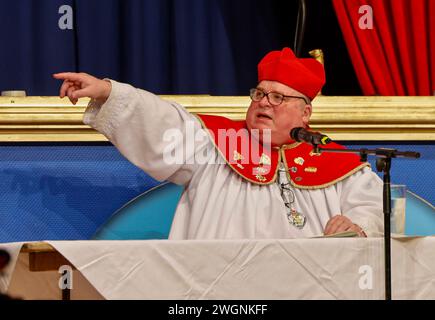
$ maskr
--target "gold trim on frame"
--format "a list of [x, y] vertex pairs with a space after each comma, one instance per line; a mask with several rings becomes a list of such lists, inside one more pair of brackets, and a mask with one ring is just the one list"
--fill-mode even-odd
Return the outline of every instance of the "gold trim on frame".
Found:
[[[322, 132], [335, 140], [348, 141], [435, 141], [435, 97], [429, 96], [396, 97], [372, 96], [318, 96], [313, 102], [313, 114], [311, 120], [311, 128]], [[105, 137], [82, 123], [83, 113], [90, 99], [80, 99], [77, 105], [73, 106], [66, 98], [62, 99], [55, 97], [0, 97], [0, 142], [89, 142], [108, 141]], [[224, 116], [236, 120], [244, 119], [250, 101], [249, 97], [231, 96], [185, 95], [187, 96], [160, 96], [164, 99], [175, 101], [186, 107], [189, 112]]]

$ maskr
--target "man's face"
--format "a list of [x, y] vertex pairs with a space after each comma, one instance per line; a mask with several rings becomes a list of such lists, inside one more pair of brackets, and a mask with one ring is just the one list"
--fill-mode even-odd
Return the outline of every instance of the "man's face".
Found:
[[[296, 127], [307, 127], [311, 115], [312, 109], [311, 105], [305, 103], [304, 99], [292, 98], [285, 98], [279, 106], [273, 106], [268, 100], [266, 95], [259, 101], [252, 101], [246, 115], [246, 119], [248, 130], [256, 129], [260, 130], [260, 138], [262, 130], [270, 129], [272, 145], [279, 146], [286, 143], [290, 140], [290, 130]], [[294, 96], [303, 97], [303, 94], [279, 82], [273, 81], [268, 81], [264, 80], [259, 83], [256, 88], [261, 90], [265, 93], [272, 92], [279, 93], [285, 96]]]

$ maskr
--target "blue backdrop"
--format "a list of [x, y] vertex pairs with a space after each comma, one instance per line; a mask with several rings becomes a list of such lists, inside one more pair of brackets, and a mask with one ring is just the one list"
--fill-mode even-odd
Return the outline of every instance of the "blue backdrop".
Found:
[[[67, 145], [5, 146], [0, 147], [0, 242], [40, 240], [89, 239], [114, 213], [132, 199], [159, 183], [131, 164], [110, 143], [101, 145]], [[403, 150], [412, 150], [421, 152], [422, 158], [418, 160], [395, 159], [392, 168], [392, 182], [400, 184], [406, 184], [409, 189], [431, 202], [435, 202], [434, 184], [435, 178], [435, 171], [431, 169], [435, 166], [435, 144], [413, 146], [401, 145], [384, 145]], [[377, 145], [366, 145], [373, 148]], [[357, 146], [346, 144], [353, 147]]]
[[[381, 142], [373, 143], [365, 142], [355, 143], [343, 142], [341, 143], [352, 149], [365, 148], [373, 149], [378, 148], [390, 148], [402, 151], [415, 151], [421, 154], [420, 159], [414, 159], [396, 158], [392, 160], [391, 172], [391, 184], [403, 184], [407, 185], [409, 190], [417, 194], [433, 204], [435, 204], [435, 142], [407, 142], [401, 143]], [[376, 171], [376, 157], [368, 157], [372, 170], [376, 172], [382, 178], [383, 174]]]
[[1, 146], [0, 151], [0, 242], [54, 239], [89, 239], [101, 225], [118, 209], [133, 198], [158, 183], [129, 162], [112, 146], [51, 146]]

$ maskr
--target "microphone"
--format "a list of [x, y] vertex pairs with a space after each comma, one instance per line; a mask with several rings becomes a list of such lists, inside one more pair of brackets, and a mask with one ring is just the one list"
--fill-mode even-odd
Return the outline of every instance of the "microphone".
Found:
[[293, 128], [290, 132], [290, 137], [294, 140], [300, 142], [304, 141], [313, 145], [325, 145], [331, 142], [331, 139], [327, 136], [322, 134], [309, 131], [301, 127], [295, 127], [297, 128]]

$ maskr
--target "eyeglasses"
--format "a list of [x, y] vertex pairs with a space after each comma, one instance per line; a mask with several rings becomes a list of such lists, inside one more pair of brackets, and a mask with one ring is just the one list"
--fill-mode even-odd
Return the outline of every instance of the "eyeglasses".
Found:
[[250, 96], [252, 100], [258, 102], [260, 101], [266, 96], [270, 104], [274, 106], [277, 106], [281, 104], [285, 98], [292, 98], [303, 99], [306, 104], [310, 104], [309, 103], [305, 97], [299, 96], [286, 96], [279, 93], [274, 92], [270, 92], [266, 93], [262, 90], [257, 88], [254, 88], [250, 89]]
[[279, 183], [279, 186], [281, 191], [281, 195], [284, 201], [284, 203], [287, 208], [291, 208], [292, 205], [295, 201], [295, 197], [293, 191], [290, 186], [290, 183]]
[[286, 178], [285, 178], [287, 174], [284, 166], [280, 164], [278, 172], [278, 177], [277, 181], [281, 192], [281, 195], [284, 201], [284, 203], [287, 208], [291, 208], [295, 200], [295, 197], [292, 189], [291, 188], [290, 184]]

